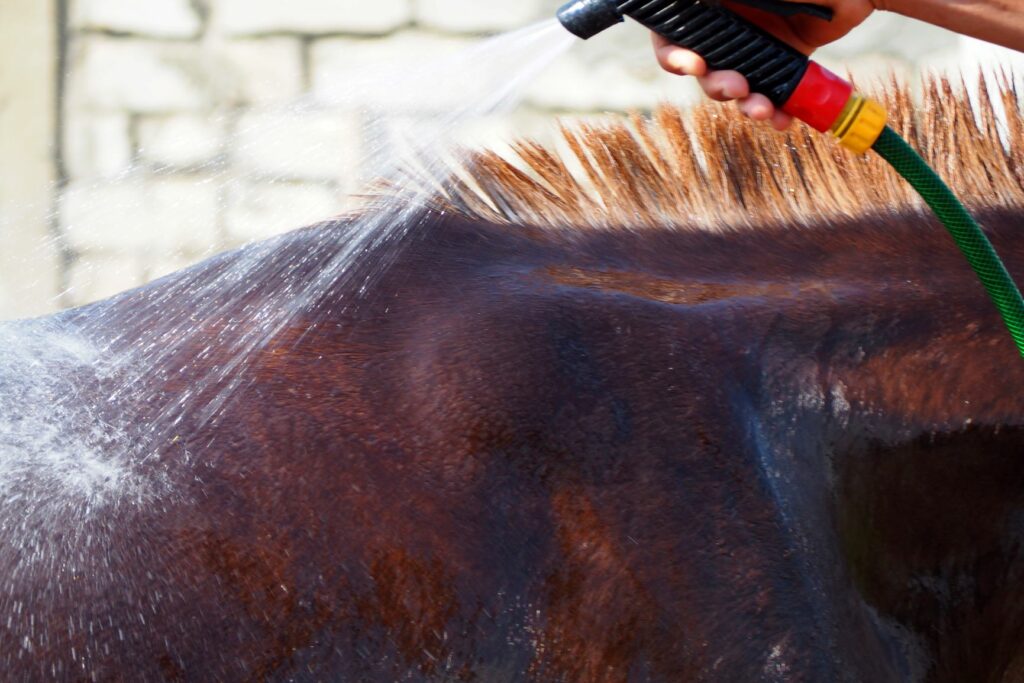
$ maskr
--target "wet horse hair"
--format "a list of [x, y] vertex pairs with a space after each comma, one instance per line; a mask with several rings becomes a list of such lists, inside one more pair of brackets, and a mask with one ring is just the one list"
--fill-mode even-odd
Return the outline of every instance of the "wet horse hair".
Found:
[[[701, 227], [717, 230], [776, 224], [812, 226], [870, 214], [924, 207], [919, 197], [892, 169], [873, 154], [857, 157], [840, 150], [829, 138], [798, 124], [782, 135], [751, 124], [728, 107], [705, 105], [688, 115], [668, 104], [648, 118], [635, 113], [626, 121], [614, 119], [605, 124], [569, 123], [561, 127], [562, 144], [570, 153], [525, 140], [513, 146], [517, 156], [511, 160], [489, 151], [474, 153], [450, 185], [448, 199], [467, 216], [488, 221], [549, 226]], [[967, 84], [962, 81], [958, 90], [947, 77], [927, 80], [922, 97], [916, 101], [909, 88], [894, 81], [879, 98], [886, 103], [893, 125], [973, 207], [1024, 205], [1024, 164], [1017, 153], [1024, 145], [1024, 118], [1020, 115], [1022, 100], [1011, 79], [1003, 76], [995, 102], [990, 95], [991, 81], [979, 77], [975, 103], [965, 95]]]

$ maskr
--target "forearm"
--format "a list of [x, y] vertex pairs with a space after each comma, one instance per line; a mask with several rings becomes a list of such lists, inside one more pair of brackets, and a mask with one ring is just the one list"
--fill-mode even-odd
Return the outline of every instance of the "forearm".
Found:
[[876, 7], [952, 30], [959, 33], [995, 43], [1024, 52], [1024, 0], [876, 0]]

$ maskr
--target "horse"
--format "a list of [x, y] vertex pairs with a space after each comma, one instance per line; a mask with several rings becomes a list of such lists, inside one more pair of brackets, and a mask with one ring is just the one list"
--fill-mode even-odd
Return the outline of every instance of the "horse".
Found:
[[[1024, 365], [986, 294], [941, 226], [879, 160], [850, 158], [805, 130], [766, 133], [712, 105], [688, 116], [667, 105], [652, 116], [563, 127], [563, 149], [523, 141], [514, 159], [483, 151], [469, 158], [420, 211], [399, 216], [404, 238], [359, 297], [338, 286], [266, 328], [259, 321], [290, 283], [317, 278], [352, 233], [354, 216], [345, 216], [222, 256], [108, 301], [0, 329], [12, 360], [0, 365], [0, 662], [7, 680], [132, 681], [256, 680], [279, 681], [1022, 681], [1024, 669]], [[1012, 273], [1024, 274], [1023, 119], [1016, 93], [1004, 87], [1005, 120], [984, 89], [974, 104], [941, 80], [930, 85], [923, 104], [896, 90], [890, 105], [895, 125], [937, 166], [979, 215]], [[237, 341], [268, 330], [238, 361]], [[195, 283], [232, 282], [231, 296]]]

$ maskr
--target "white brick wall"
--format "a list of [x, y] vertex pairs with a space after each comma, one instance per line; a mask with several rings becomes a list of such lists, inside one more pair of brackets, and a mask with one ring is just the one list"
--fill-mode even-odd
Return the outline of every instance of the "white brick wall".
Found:
[[212, 114], [181, 114], [141, 117], [137, 121], [137, 142], [140, 161], [158, 168], [186, 169], [212, 163], [225, 153], [227, 123], [225, 119]]
[[215, 67], [219, 74], [219, 82], [223, 85], [222, 100], [235, 104], [255, 104], [262, 105], [292, 101], [303, 93], [305, 84], [304, 63], [304, 42], [296, 37], [272, 37], [260, 39], [239, 39], [220, 42], [216, 48], [219, 58]]
[[134, 34], [164, 38], [195, 38], [202, 28], [201, 19], [189, 0], [73, 0], [71, 4], [72, 28]]
[[69, 287], [82, 301], [92, 301], [106, 298], [143, 284], [147, 281], [146, 272], [139, 258], [120, 249], [104, 253], [91, 253], [78, 259], [71, 265], [68, 280]]
[[326, 186], [309, 183], [281, 183], [255, 182], [237, 184], [229, 191], [226, 225], [229, 238], [238, 242], [242, 242], [269, 237], [305, 225], [323, 220], [342, 211], [341, 198], [336, 190]]
[[384, 35], [411, 22], [413, 14], [412, 0], [304, 0], [290, 0], [286, 2], [275, 0], [215, 0], [213, 4], [215, 27], [229, 35], [253, 35], [287, 33], [296, 33], [313, 35], [336, 34], [359, 34]]
[[54, 0], [0, 0], [0, 246], [0, 318], [37, 316], [53, 310], [59, 305], [56, 299], [63, 275], [59, 247], [52, 239], [55, 183], [58, 179], [58, 167], [51, 153], [55, 145], [57, 74], [53, 58], [57, 53], [58, 32], [53, 21]]
[[251, 174], [275, 180], [315, 180], [333, 182], [355, 191], [354, 181], [358, 173], [360, 128], [355, 116], [329, 111], [274, 111], [266, 112], [255, 110], [244, 115], [239, 122], [234, 141], [235, 160]]
[[217, 183], [213, 182], [195, 182], [189, 178], [155, 178], [151, 180], [124, 181], [113, 183], [76, 183], [67, 190], [62, 200], [62, 211], [68, 244], [81, 253], [97, 252], [158, 253], [184, 251], [204, 253], [216, 247], [219, 241], [216, 222], [210, 219], [217, 215], [219, 200]]
[[204, 68], [200, 44], [87, 36], [74, 44], [68, 88], [72, 106], [93, 110], [158, 113], [172, 111], [194, 111], [208, 109], [214, 102], [211, 84], [215, 76]]
[[311, 51], [310, 62], [312, 90], [317, 100], [325, 104], [343, 104], [355, 101], [364, 107], [395, 114], [422, 109], [424, 98], [448, 91], [455, 100], [459, 95], [458, 85], [441, 83], [437, 74], [426, 74], [424, 79], [414, 83], [402, 82], [396, 88], [395, 80], [401, 80], [403, 74], [428, 61], [442, 59], [470, 46], [475, 42], [470, 38], [445, 36], [422, 31], [400, 31], [383, 40], [340, 38], [317, 41]]
[[519, 0], [515, 2], [482, 2], [478, 0], [419, 0], [416, 5], [415, 17], [418, 24], [425, 27], [452, 33], [478, 33], [495, 32], [516, 29], [542, 17], [549, 4], [543, 0]]
[[[477, 43], [483, 34], [514, 29], [553, 15], [558, 0], [89, 0], [72, 0], [64, 107], [63, 154], [69, 187], [60, 205], [60, 224], [71, 250], [71, 270], [53, 277], [71, 284], [70, 302], [82, 303], [169, 273], [211, 252], [294, 228], [340, 212], [365, 176], [393, 158], [394, 149], [378, 145], [383, 126], [372, 112], [385, 112], [399, 123], [428, 106], [451, 106], [473, 86], [469, 72], [423, 73], [395, 88], [393, 77]], [[663, 74], [652, 60], [647, 34], [628, 24], [580, 46], [536, 78], [516, 115], [491, 118], [475, 126], [473, 141], [503, 139], [538, 130], [556, 114], [648, 108], [665, 99], [683, 103], [700, 100], [695, 83]], [[923, 64], [949, 63], [958, 43], [951, 33], [881, 15], [822, 57], [827, 64], [867, 80], [891, 68], [910, 76]]]
[[130, 132], [130, 116], [124, 112], [106, 113], [88, 113], [74, 117], [66, 123], [64, 131], [64, 158], [66, 169], [75, 178], [114, 178], [127, 172], [131, 166], [133, 153]]

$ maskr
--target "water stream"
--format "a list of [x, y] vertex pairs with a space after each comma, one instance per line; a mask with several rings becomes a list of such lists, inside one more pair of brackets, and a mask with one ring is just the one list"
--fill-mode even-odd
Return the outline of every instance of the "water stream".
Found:
[[[0, 519], [26, 519], [21, 532], [10, 526], [0, 530], [0, 542], [22, 548], [27, 541], [26, 528], [41, 528], [58, 518], [64, 526], [83, 521], [99, 507], [112, 504], [138, 505], [168, 492], [168, 482], [138, 481], [133, 472], [162, 445], [181, 437], [177, 431], [185, 418], [194, 427], [215, 422], [222, 408], [246, 387], [248, 361], [300, 315], [315, 325], [324, 296], [330, 291], [332, 310], [356, 303], [390, 262], [417, 221], [432, 190], [422, 178], [443, 179], [467, 128], [484, 117], [513, 109], [535, 75], [572, 45], [573, 38], [553, 20], [482, 42], [469, 50], [416, 65], [387, 65], [356, 75], [332, 104], [372, 104], [375, 133], [362, 150], [374, 177], [390, 189], [352, 217], [341, 240], [336, 231], [282, 235], [215, 258], [146, 288], [143, 296], [131, 293], [44, 320], [0, 323], [0, 343], [8, 351], [0, 361]], [[177, 374], [192, 377], [188, 386], [171, 392], [164, 388]], [[322, 106], [302, 100], [287, 108], [294, 113]], [[75, 534], [67, 533], [60, 541], [70, 553]], [[104, 211], [132, 211], [136, 206], [103, 206]], [[145, 422], [132, 413], [139, 406], [147, 406]], [[130, 306], [119, 305], [125, 295], [134, 297]], [[202, 459], [203, 453], [188, 453], [185, 459]], [[37, 538], [34, 554], [43, 553]]]
[[[0, 654], [0, 670], [32, 673], [41, 680], [71, 679], [100, 680], [92, 663], [103, 660], [111, 643], [130, 648], [154, 638], [147, 618], [158, 611], [156, 605], [184, 599], [171, 585], [147, 592], [119, 566], [147, 568], [169, 543], [164, 534], [152, 531], [145, 520], [170, 518], [172, 510], [192, 509], [197, 496], [206, 496], [202, 469], [212, 452], [190, 437], [201, 432], [217, 434], [218, 419], [230, 401], [245, 399], [250, 363], [282, 331], [300, 321], [312, 330], [329, 312], [336, 321], [340, 309], [357, 305], [414, 231], [431, 191], [422, 178], [443, 179], [468, 124], [515, 106], [532, 77], [571, 45], [573, 39], [553, 21], [487, 41], [465, 52], [410, 68], [408, 64], [362, 74], [339, 99], [392, 105], [373, 112], [376, 133], [362, 151], [387, 192], [332, 227], [286, 234], [223, 254], [139, 290], [47, 318], [0, 323], [0, 531], [0, 609], [5, 647]], [[145, 211], [129, 202], [146, 200], [124, 191], [125, 203], [97, 207], [106, 212], [131, 211], [145, 218]], [[305, 100], [289, 106], [289, 113], [319, 106]], [[96, 606], [109, 606], [113, 600], [121, 607], [105, 616]]]

